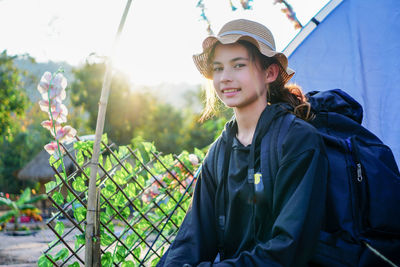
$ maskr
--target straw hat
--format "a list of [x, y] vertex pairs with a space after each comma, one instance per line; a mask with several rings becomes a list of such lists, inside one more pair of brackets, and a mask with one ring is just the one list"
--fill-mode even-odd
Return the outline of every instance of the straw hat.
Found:
[[274, 38], [270, 30], [262, 24], [252, 21], [244, 19], [239, 19], [228, 22], [224, 25], [217, 36], [208, 36], [203, 42], [203, 52], [193, 56], [194, 63], [202, 75], [209, 79], [212, 79], [212, 69], [208, 62], [209, 55], [214, 45], [218, 41], [223, 44], [231, 44], [241, 40], [247, 41], [255, 45], [262, 54], [268, 57], [275, 57], [280, 64], [282, 77], [284, 84], [294, 75], [294, 71], [288, 67], [288, 59], [284, 54], [276, 51]]

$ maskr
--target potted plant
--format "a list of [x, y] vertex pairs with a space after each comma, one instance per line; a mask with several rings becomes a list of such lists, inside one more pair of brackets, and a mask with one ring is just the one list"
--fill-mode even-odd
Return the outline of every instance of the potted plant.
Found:
[[41, 218], [39, 214], [39, 210], [32, 204], [34, 203], [47, 198], [47, 195], [43, 194], [32, 197], [30, 188], [26, 188], [24, 191], [16, 201], [12, 201], [11, 199], [0, 197], [0, 205], [5, 205], [11, 209], [1, 216], [0, 217], [0, 224], [4, 224], [10, 221], [14, 220], [14, 231], [16, 232], [22, 230], [26, 232], [27, 229], [21, 229], [19, 225], [20, 217], [24, 215], [31, 216], [36, 220], [40, 220]]

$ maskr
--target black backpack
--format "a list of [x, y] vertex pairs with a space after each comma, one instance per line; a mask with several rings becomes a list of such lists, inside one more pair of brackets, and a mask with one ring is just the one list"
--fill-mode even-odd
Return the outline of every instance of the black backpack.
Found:
[[[321, 92], [314, 91], [307, 94], [308, 99], [316, 116], [310, 123], [317, 128], [324, 140], [330, 168], [329, 173], [326, 206], [326, 213], [315, 256], [309, 265], [313, 266], [395, 266], [400, 265], [400, 174], [392, 152], [381, 140], [361, 125], [363, 111], [361, 105], [340, 89]], [[280, 129], [287, 129], [293, 118], [287, 117], [282, 123]], [[284, 134], [279, 134], [276, 151], [279, 155], [280, 150], [279, 139], [284, 139]]]

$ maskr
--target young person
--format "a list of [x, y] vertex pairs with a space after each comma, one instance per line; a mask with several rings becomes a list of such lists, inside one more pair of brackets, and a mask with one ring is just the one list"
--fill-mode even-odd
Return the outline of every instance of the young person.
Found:
[[213, 97], [215, 93], [225, 105], [233, 109], [235, 116], [226, 126], [220, 137], [212, 145], [203, 163], [201, 174], [195, 188], [192, 204], [173, 243], [160, 261], [158, 266], [305, 266], [310, 259], [317, 242], [324, 209], [327, 173], [327, 162], [321, 138], [313, 127], [305, 121], [311, 118], [309, 105], [299, 89], [294, 86], [284, 86], [295, 72], [287, 67], [288, 63], [286, 56], [276, 51], [273, 36], [265, 26], [255, 22], [241, 19], [232, 21], [224, 25], [217, 36], [210, 36], [203, 41], [203, 53], [194, 56], [194, 62], [201, 73], [207, 78], [213, 80], [214, 92], [208, 92], [208, 100], [205, 115], [209, 114], [212, 109]]

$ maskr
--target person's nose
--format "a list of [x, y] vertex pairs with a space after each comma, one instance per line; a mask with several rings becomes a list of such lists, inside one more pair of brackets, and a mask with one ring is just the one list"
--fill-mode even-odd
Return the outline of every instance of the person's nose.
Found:
[[232, 71], [228, 68], [224, 68], [224, 70], [223, 70], [221, 75], [220, 80], [222, 83], [227, 83], [232, 81], [233, 79], [232, 75]]

